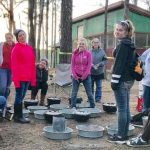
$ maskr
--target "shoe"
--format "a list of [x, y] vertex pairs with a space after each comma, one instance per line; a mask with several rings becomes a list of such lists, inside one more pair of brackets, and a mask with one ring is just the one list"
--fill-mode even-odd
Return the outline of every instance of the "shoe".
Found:
[[123, 137], [117, 135], [113, 135], [113, 136], [108, 137], [107, 141], [111, 143], [121, 144], [125, 144], [127, 140], [127, 138], [123, 138]]
[[134, 148], [138, 147], [136, 148], [141, 147], [145, 147], [150, 146], [150, 142], [142, 140], [141, 135], [140, 137], [134, 138], [128, 141], [127, 142], [126, 144], [131, 147], [136, 147]]

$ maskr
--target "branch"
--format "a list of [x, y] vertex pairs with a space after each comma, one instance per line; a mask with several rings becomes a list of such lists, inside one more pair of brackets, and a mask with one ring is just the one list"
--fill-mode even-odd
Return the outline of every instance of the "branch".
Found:
[[10, 10], [4, 5], [2, 1], [0, 1], [0, 3], [3, 7], [5, 10], [9, 12]]

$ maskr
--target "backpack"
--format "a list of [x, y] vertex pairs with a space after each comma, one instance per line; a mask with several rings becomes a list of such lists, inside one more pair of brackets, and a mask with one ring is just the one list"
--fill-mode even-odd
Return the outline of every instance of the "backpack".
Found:
[[137, 81], [141, 81], [143, 77], [143, 74], [142, 63], [139, 59], [139, 54], [135, 51], [134, 50], [130, 65], [130, 73], [134, 80], [135, 79]]

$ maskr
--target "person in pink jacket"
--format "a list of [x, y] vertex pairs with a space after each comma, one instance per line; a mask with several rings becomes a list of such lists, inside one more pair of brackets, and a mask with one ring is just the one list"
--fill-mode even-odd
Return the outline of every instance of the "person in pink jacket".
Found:
[[28, 123], [31, 121], [27, 118], [25, 118], [24, 119], [23, 114], [22, 102], [24, 98], [29, 85], [30, 84], [32, 85], [30, 86], [35, 86], [36, 81], [35, 64], [35, 56], [34, 51], [31, 46], [26, 43], [26, 34], [23, 30], [19, 29], [20, 30], [15, 30], [17, 31], [13, 34], [16, 36], [16, 40], [18, 41], [12, 51], [11, 60], [12, 77], [12, 81], [14, 82], [16, 92], [14, 106], [14, 120], [15, 122], [24, 123]]
[[88, 100], [90, 103], [90, 107], [93, 108], [95, 107], [94, 99], [93, 97], [91, 85], [91, 79], [90, 72], [92, 64], [92, 59], [91, 52], [86, 49], [87, 43], [85, 39], [80, 39], [78, 42], [78, 48], [73, 51], [71, 61], [71, 66], [72, 84], [71, 101], [71, 106], [72, 108], [76, 108], [76, 102], [77, 94], [79, 87], [80, 83], [82, 82], [85, 88], [87, 96], [88, 96]]

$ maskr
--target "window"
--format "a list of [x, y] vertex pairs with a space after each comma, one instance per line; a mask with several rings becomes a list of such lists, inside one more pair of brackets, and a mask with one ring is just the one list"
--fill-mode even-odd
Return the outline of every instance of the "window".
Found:
[[83, 24], [82, 26], [78, 26], [77, 33], [77, 35], [78, 39], [83, 38]]

